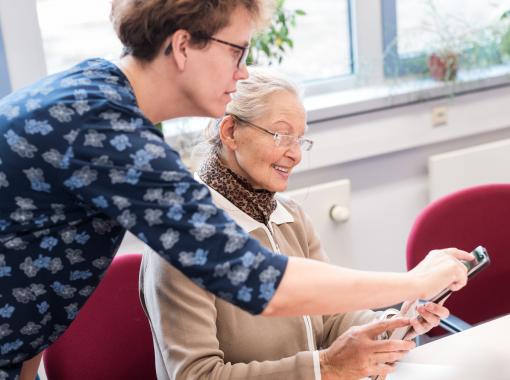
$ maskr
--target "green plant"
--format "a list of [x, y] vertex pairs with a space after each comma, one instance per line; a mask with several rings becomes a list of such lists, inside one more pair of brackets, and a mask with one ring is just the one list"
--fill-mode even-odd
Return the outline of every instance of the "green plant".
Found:
[[[506, 58], [510, 58], [510, 25], [509, 25], [506, 31], [503, 35], [501, 39], [500, 48], [502, 55]], [[505, 22], [506, 21], [510, 21], [510, 10], [508, 10], [501, 15], [501, 20]]]
[[256, 64], [268, 64], [281, 63], [288, 50], [293, 48], [294, 44], [289, 31], [296, 26], [296, 20], [298, 16], [302, 16], [306, 14], [303, 10], [299, 9], [291, 10], [285, 8], [285, 0], [277, 0], [276, 5], [276, 9], [271, 22], [269, 29], [262, 33], [257, 35], [252, 39], [247, 60], [247, 65]]
[[161, 122], [154, 124], [155, 127], [163, 133], [163, 126], [162, 122]]

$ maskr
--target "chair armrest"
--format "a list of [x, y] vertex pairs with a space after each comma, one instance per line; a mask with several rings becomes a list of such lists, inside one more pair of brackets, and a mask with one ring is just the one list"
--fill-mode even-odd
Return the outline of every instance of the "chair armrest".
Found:
[[455, 333], [463, 331], [473, 327], [473, 326], [453, 315], [450, 315], [450, 316], [446, 318], [441, 320], [439, 326], [443, 328], [445, 330], [451, 333]]

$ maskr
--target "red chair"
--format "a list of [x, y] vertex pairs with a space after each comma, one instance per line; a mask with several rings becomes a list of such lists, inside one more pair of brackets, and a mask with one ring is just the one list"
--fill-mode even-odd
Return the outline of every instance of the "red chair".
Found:
[[46, 350], [43, 356], [46, 373], [49, 380], [113, 380], [117, 379], [128, 380], [156, 379], [153, 342], [149, 323], [140, 304], [138, 289], [138, 279], [141, 260], [141, 255], [125, 255], [115, 258], [100, 284], [81, 310], [69, 328], [57, 341]]
[[[453, 314], [470, 324], [475, 324], [510, 313], [510, 299], [507, 295], [507, 290], [510, 283], [510, 184], [489, 184], [464, 189], [445, 196], [431, 203], [418, 216], [412, 228], [407, 244], [407, 268], [412, 269], [431, 249], [453, 247], [469, 251], [480, 245], [486, 247], [491, 259], [491, 264], [470, 281], [461, 291], [452, 294], [445, 304]], [[451, 326], [447, 319], [445, 328], [450, 331], [460, 331], [455, 322]], [[437, 329], [429, 335], [438, 335]]]

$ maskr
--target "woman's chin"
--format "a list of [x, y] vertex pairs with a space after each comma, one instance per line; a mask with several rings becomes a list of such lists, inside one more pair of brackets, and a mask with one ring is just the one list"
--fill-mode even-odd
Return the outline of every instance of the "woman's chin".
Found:
[[288, 187], [288, 181], [282, 182], [284, 181], [278, 181], [281, 183], [275, 183], [271, 184], [267, 190], [277, 193], [286, 191]]

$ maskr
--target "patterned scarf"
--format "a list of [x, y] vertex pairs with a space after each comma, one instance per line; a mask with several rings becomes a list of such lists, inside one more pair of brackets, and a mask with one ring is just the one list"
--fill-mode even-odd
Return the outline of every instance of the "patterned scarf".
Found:
[[276, 208], [275, 193], [262, 189], [254, 189], [245, 178], [241, 177], [236, 174], [222, 163], [216, 154], [210, 154], [200, 168], [198, 172], [199, 177], [209, 186], [217, 191], [241, 210], [257, 221], [267, 225], [271, 214]]

